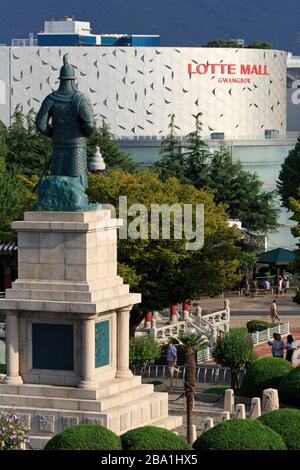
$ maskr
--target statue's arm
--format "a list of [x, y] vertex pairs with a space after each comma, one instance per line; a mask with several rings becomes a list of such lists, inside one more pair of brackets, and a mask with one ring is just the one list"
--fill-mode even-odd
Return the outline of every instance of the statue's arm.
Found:
[[47, 97], [43, 102], [41, 107], [38, 113], [37, 114], [35, 122], [36, 124], [37, 129], [44, 135], [50, 137], [52, 136], [52, 128], [49, 124], [49, 120], [51, 116], [51, 109], [53, 104], [52, 100]]
[[79, 109], [78, 112], [82, 128], [85, 135], [89, 136], [94, 131], [95, 127], [95, 118], [92, 105], [88, 97], [84, 96], [83, 96], [80, 101]]

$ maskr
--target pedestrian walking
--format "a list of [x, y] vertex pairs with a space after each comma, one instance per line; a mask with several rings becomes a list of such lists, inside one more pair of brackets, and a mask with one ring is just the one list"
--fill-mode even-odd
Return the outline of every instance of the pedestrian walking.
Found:
[[290, 362], [292, 362], [293, 354], [297, 347], [292, 335], [288, 335], [287, 338], [286, 347], [285, 345], [286, 351], [286, 360]]
[[172, 389], [173, 385], [174, 370], [175, 371], [179, 371], [176, 367], [177, 361], [177, 349], [172, 339], [171, 339], [169, 343], [169, 346], [167, 352], [167, 362], [169, 370], [170, 376], [170, 389]]
[[289, 288], [289, 279], [286, 275], [286, 277], [284, 277], [283, 282], [283, 292], [286, 293], [287, 293], [287, 292]]
[[277, 307], [276, 300], [274, 299], [270, 306], [270, 314], [271, 320], [274, 324], [276, 320], [279, 321], [280, 321], [280, 319], [277, 312]]
[[281, 296], [283, 293], [283, 280], [282, 276], [279, 276], [277, 289], [276, 290], [276, 295], [278, 298], [278, 292]]

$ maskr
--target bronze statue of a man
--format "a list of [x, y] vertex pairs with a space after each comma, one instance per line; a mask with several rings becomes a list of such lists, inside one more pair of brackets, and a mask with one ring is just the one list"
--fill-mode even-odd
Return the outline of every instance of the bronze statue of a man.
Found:
[[68, 63], [68, 57], [66, 53], [63, 58], [64, 63], [60, 71], [60, 85], [58, 90], [48, 95], [43, 102], [36, 118], [37, 129], [46, 136], [52, 138], [51, 174], [48, 178], [42, 177], [38, 184], [38, 200], [33, 209], [39, 211], [71, 211], [94, 210], [96, 206], [89, 204], [85, 189], [87, 185], [87, 138], [93, 131], [95, 127], [95, 119], [92, 106], [89, 98], [78, 90], [75, 84], [75, 67]]
[[59, 77], [60, 81], [59, 89], [46, 97], [36, 117], [36, 125], [38, 130], [43, 134], [52, 138], [52, 151], [51, 174], [55, 175], [75, 177], [80, 176], [83, 185], [86, 186], [87, 166], [87, 138], [93, 131], [95, 127], [95, 120], [92, 106], [89, 98], [79, 91], [75, 84], [75, 70], [74, 66], [68, 63], [68, 54], [63, 57], [64, 64], [61, 68]]

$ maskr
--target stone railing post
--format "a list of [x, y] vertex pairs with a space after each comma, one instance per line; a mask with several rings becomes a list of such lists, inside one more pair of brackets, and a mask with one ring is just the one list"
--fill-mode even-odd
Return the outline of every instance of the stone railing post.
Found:
[[222, 422], [228, 420], [230, 420], [230, 413], [228, 411], [225, 411], [221, 412], [221, 420]]
[[249, 417], [251, 419], [256, 419], [261, 416], [261, 402], [260, 398], [256, 397], [251, 399], [251, 409]]
[[234, 409], [234, 393], [233, 389], [228, 389], [225, 391], [224, 402], [224, 411], [226, 411], [230, 413], [232, 413]]
[[262, 406], [262, 412], [263, 414], [275, 410], [279, 408], [279, 404], [278, 391], [277, 389], [268, 388], [270, 389], [266, 389], [263, 391]]
[[177, 321], [177, 306], [176, 304], [172, 304], [170, 307], [170, 322], [172, 323], [176, 323]]
[[236, 406], [236, 419], [246, 419], [246, 414], [245, 405], [243, 404], [239, 404], [237, 405]]
[[213, 418], [205, 418], [204, 421], [204, 432], [214, 427], [214, 425]]
[[148, 312], [147, 313], [145, 317], [145, 321], [144, 328], [149, 329], [151, 328], [152, 314], [152, 312], [150, 311]]

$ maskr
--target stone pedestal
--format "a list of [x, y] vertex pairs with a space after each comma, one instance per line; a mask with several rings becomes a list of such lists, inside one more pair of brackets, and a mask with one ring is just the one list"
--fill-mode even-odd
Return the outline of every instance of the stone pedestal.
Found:
[[228, 420], [230, 420], [230, 413], [228, 411], [225, 411], [221, 412], [221, 420], [222, 422]]
[[225, 389], [224, 404], [224, 411], [231, 413], [234, 411], [234, 393], [233, 389], [227, 389], [226, 391]]
[[275, 410], [279, 408], [279, 404], [278, 391], [277, 389], [268, 388], [270, 389], [266, 389], [263, 391], [262, 404], [262, 412], [263, 414]]
[[14, 222], [13, 227], [18, 233], [18, 267], [19, 277], [7, 291], [5, 299], [0, 299], [0, 309], [6, 314], [7, 374], [0, 386], [0, 412], [14, 407], [30, 424], [34, 445], [40, 447], [54, 434], [71, 425], [86, 422], [100, 422], [119, 434], [138, 425], [154, 423], [171, 428], [181, 424], [176, 417], [168, 418], [168, 394], [153, 393], [153, 385], [142, 385], [140, 377], [134, 377], [129, 369], [129, 317], [132, 306], [141, 300], [140, 294], [129, 293], [129, 288], [117, 274], [117, 230], [122, 221], [110, 218], [110, 211], [101, 210], [96, 212], [27, 212], [23, 221]]
[[261, 416], [261, 400], [259, 397], [255, 397], [251, 399], [251, 409], [249, 418], [252, 419], [256, 419]]
[[243, 404], [237, 404], [236, 407], [236, 419], [246, 419], [246, 414], [245, 405]]

